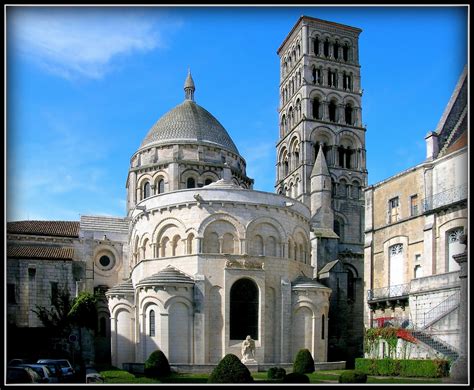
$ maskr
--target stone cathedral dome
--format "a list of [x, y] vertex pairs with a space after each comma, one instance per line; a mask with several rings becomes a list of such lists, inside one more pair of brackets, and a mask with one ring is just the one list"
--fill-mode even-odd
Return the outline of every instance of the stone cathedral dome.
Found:
[[194, 94], [195, 88], [193, 80], [189, 72], [184, 86], [185, 94], [185, 101], [168, 112], [157, 121], [152, 127], [141, 144], [141, 148], [152, 145], [174, 144], [178, 142], [200, 143], [212, 145], [228, 150], [239, 155], [237, 148], [229, 135], [225, 129], [214, 116], [205, 109], [194, 102]]

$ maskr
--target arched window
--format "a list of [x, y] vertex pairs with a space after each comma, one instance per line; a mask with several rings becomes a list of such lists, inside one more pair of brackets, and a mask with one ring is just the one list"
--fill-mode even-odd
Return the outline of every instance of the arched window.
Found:
[[148, 181], [144, 183], [143, 190], [143, 199], [150, 197], [150, 193], [151, 189], [150, 184]]
[[287, 176], [288, 175], [289, 169], [288, 157], [285, 157], [285, 160], [283, 162], [283, 176]]
[[252, 280], [244, 278], [237, 281], [233, 284], [230, 290], [230, 339], [235, 340], [244, 340], [248, 334], [255, 340], [258, 340], [258, 318], [259, 300], [258, 287]]
[[348, 60], [348, 56], [349, 48], [347, 44], [348, 43], [344, 44], [343, 49], [343, 60], [347, 62]]
[[235, 251], [234, 240], [234, 236], [230, 233], [225, 233], [223, 237], [222, 244], [222, 253], [227, 254], [233, 254]]
[[339, 48], [340, 46], [338, 42], [336, 40], [336, 42], [333, 47], [333, 50], [334, 58], [337, 59], [339, 58]]
[[321, 119], [320, 110], [321, 112], [321, 106], [319, 98], [314, 98], [316, 99], [313, 99], [312, 109], [313, 113], [313, 118], [317, 119]]
[[329, 104], [328, 110], [329, 112], [329, 120], [333, 122], [336, 122], [336, 112], [337, 106], [335, 101], [333, 99]]
[[320, 55], [319, 49], [320, 43], [319, 37], [315, 37], [314, 42], [313, 40], [314, 44], [313, 49], [316, 56]]
[[345, 109], [345, 120], [346, 124], [352, 125], [353, 123], [353, 109], [351, 104], [346, 104]]
[[193, 177], [187, 179], [187, 188], [194, 188], [196, 187], [195, 180], [196, 179], [192, 178]]
[[351, 303], [355, 302], [356, 294], [356, 279], [352, 270], [351, 269], [347, 269], [347, 298], [349, 303]]
[[187, 254], [192, 254], [193, 252], [193, 247], [194, 233], [193, 235], [192, 233], [188, 235], [186, 244], [187, 246]]
[[158, 194], [160, 194], [164, 193], [164, 180], [162, 179], [161, 178], [158, 182]]
[[263, 256], [264, 254], [264, 244], [263, 239], [260, 235], [256, 235], [253, 243], [254, 244], [253, 251], [255, 255], [259, 256]]
[[396, 244], [389, 248], [389, 260], [390, 265], [389, 272], [389, 284], [390, 288], [389, 295], [392, 296], [396, 296], [399, 292], [399, 288], [395, 287], [403, 284], [403, 244]]
[[340, 220], [336, 219], [334, 219], [334, 231], [339, 237], [342, 242], [344, 239], [344, 225]]
[[463, 235], [464, 231], [463, 227], [459, 227], [449, 231], [447, 234], [448, 236], [448, 257], [447, 272], [451, 272], [456, 271], [460, 269], [459, 264], [455, 261], [453, 256], [457, 254], [463, 253], [465, 245], [460, 243], [461, 236]]
[[327, 38], [324, 42], [323, 49], [324, 55], [325, 57], [329, 57], [329, 41]]
[[153, 337], [156, 335], [155, 330], [155, 312], [154, 310], [150, 310], [149, 315], [149, 336]]

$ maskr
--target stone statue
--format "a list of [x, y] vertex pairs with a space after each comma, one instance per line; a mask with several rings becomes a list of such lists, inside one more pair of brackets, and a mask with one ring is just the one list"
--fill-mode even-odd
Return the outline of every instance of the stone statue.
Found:
[[241, 347], [241, 351], [242, 357], [241, 362], [245, 364], [246, 363], [256, 364], [257, 363], [255, 359], [255, 342], [251, 337], [249, 334], [244, 341], [242, 343]]

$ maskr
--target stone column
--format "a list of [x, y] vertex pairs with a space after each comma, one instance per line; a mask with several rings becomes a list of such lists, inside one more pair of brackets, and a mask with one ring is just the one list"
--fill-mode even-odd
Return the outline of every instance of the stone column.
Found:
[[322, 56], [324, 52], [324, 43], [321, 39], [319, 42], [319, 56]]
[[467, 345], [468, 341], [467, 336], [468, 329], [467, 324], [468, 310], [467, 306], [468, 298], [468, 288], [467, 284], [468, 280], [467, 269], [467, 236], [463, 235], [461, 239], [461, 243], [466, 245], [465, 251], [463, 253], [453, 256], [454, 260], [459, 264], [460, 268], [459, 274], [461, 289], [460, 294], [459, 317], [459, 330], [460, 334], [459, 357], [451, 366], [450, 375], [454, 382], [459, 383], [468, 383], [467, 366]]
[[307, 54], [309, 53], [308, 46], [308, 25], [304, 24], [302, 28], [302, 46], [303, 54]]

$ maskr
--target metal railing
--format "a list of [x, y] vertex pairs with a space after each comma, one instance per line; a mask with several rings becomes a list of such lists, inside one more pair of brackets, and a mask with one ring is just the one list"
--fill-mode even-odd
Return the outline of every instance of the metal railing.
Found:
[[421, 204], [423, 208], [423, 213], [437, 208], [443, 206], [451, 204], [461, 200], [467, 199], [468, 189], [467, 183], [460, 186], [455, 187], [450, 189], [433, 195], [422, 200]]
[[446, 299], [428, 311], [423, 314], [423, 321], [422, 330], [428, 327], [453, 310], [459, 306], [460, 300], [460, 290], [451, 295]]
[[372, 289], [367, 291], [367, 297], [368, 301], [371, 301], [379, 299], [392, 298], [400, 297], [409, 295], [410, 289], [410, 284], [402, 284], [398, 285], [390, 286], [377, 289]]

